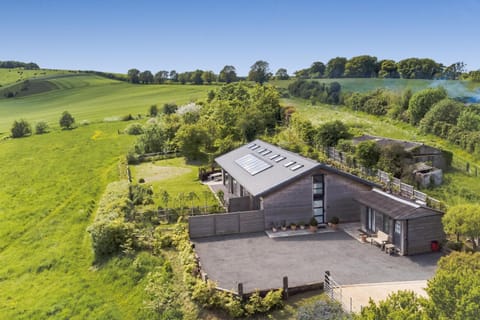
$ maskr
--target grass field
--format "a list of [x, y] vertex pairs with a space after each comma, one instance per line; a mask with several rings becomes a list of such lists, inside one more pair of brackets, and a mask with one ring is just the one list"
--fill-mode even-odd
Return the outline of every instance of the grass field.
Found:
[[355, 112], [345, 107], [326, 105], [313, 105], [307, 101], [299, 99], [284, 99], [284, 103], [295, 106], [298, 112], [305, 118], [316, 124], [334, 120], [339, 120], [343, 121], [353, 128], [355, 134], [360, 135], [365, 133], [373, 135], [382, 136], [403, 140], [411, 140], [418, 141], [450, 151], [454, 153], [453, 164], [455, 169], [445, 173], [444, 176], [445, 183], [441, 186], [427, 191], [430, 195], [439, 199], [450, 205], [453, 205], [464, 202], [475, 202], [479, 200], [480, 190], [480, 177], [474, 177], [462, 171], [468, 161], [472, 167], [474, 165], [480, 167], [480, 160], [479, 158], [444, 140], [432, 135], [424, 135], [419, 132], [417, 128], [403, 122], [395, 121], [386, 117], [379, 117], [360, 112]]
[[52, 126], [58, 126], [58, 120], [63, 111], [68, 110], [75, 118], [78, 123], [84, 120], [92, 122], [107, 120], [115, 120], [127, 115], [146, 114], [151, 104], [156, 104], [160, 107], [165, 103], [175, 102], [180, 105], [204, 96], [214, 86], [172, 85], [134, 85], [93, 75], [78, 75], [69, 77], [49, 78], [49, 82], [53, 83], [58, 89], [19, 98], [0, 99], [0, 133], [4, 133], [9, 130], [14, 120], [23, 118], [33, 124], [39, 121], [47, 121]]
[[[391, 79], [369, 78], [358, 78], [352, 79], [342, 78], [340, 79], [314, 79], [317, 81], [324, 83], [329, 83], [335, 81], [341, 84], [343, 92], [366, 92], [374, 90], [378, 88], [382, 88], [398, 92], [403, 92], [404, 90], [409, 89], [415, 92], [429, 87], [442, 86], [446, 88], [450, 96], [454, 97], [475, 96], [480, 97], [480, 82], [464, 81], [442, 80], [403, 79]], [[280, 88], [287, 88], [289, 84], [296, 80], [278, 80], [269, 82]]]
[[133, 181], [137, 181], [141, 178], [145, 179], [146, 184], [153, 186], [155, 203], [160, 206], [165, 207], [165, 205], [160, 194], [164, 191], [168, 191], [170, 198], [168, 205], [170, 207], [175, 207], [180, 205], [179, 195], [182, 194], [186, 197], [190, 192], [194, 192], [198, 198], [193, 199], [193, 202], [185, 200], [184, 205], [190, 207], [193, 203], [193, 206], [198, 207], [211, 206], [218, 203], [209, 188], [205, 185], [201, 184], [198, 178], [198, 166], [186, 163], [184, 158], [174, 158], [159, 161], [144, 163], [134, 166], [130, 166]]
[[133, 142], [134, 137], [117, 134], [117, 130], [125, 128], [125, 123], [107, 123], [81, 127], [71, 131], [54, 132], [49, 134], [0, 142], [0, 161], [2, 165], [2, 183], [0, 187], [0, 294], [0, 319], [45, 319], [50, 317], [76, 319], [132, 319], [141, 314], [143, 305], [144, 278], [140, 277], [129, 258], [114, 258], [98, 268], [92, 268], [93, 256], [90, 239], [86, 229], [94, 218], [86, 212], [92, 201], [97, 202], [108, 183], [119, 178], [119, 160]]
[[77, 71], [59, 70], [46, 69], [32, 70], [26, 70], [22, 68], [14, 68], [12, 69], [0, 68], [0, 86], [4, 86], [28, 79], [57, 75], [68, 74], [75, 74]]

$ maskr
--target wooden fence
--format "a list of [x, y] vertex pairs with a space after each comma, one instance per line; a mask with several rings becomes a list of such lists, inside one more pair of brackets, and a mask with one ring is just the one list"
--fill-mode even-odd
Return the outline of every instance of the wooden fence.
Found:
[[213, 236], [218, 235], [222, 235], [246, 233], [259, 232], [265, 230], [264, 210], [256, 210], [254, 211], [247, 211], [219, 214], [214, 214], [191, 216], [188, 221], [190, 238], [196, 238]]

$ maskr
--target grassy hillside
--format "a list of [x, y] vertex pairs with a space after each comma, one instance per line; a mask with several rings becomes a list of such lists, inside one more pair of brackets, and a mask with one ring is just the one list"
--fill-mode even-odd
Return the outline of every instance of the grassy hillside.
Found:
[[99, 268], [92, 268], [93, 259], [89, 235], [85, 230], [94, 218], [87, 213], [88, 207], [98, 201], [108, 183], [119, 178], [118, 162], [134, 139], [130, 136], [116, 134], [118, 129], [124, 129], [125, 123], [87, 125], [71, 131], [54, 132], [50, 134], [0, 142], [0, 161], [2, 165], [2, 181], [9, 181], [0, 185], [0, 269], [0, 313], [4, 319], [44, 319], [49, 317], [79, 319], [106, 319], [135, 318], [142, 306], [143, 278], [132, 265], [131, 258], [114, 258]]
[[122, 117], [129, 114], [133, 115], [146, 113], [150, 105], [155, 104], [159, 106], [169, 102], [174, 102], [178, 104], [183, 104], [200, 97], [204, 97], [207, 92], [213, 88], [211, 86], [175, 85], [136, 85], [87, 74], [71, 76], [62, 76], [54, 78], [50, 77], [38, 83], [55, 88], [49, 91], [17, 98], [0, 99], [0, 133], [6, 133], [15, 119], [23, 118], [32, 123], [43, 120], [49, 122], [53, 126], [58, 126], [58, 119], [63, 111], [68, 110], [75, 118], [78, 123], [85, 119], [91, 122], [105, 120], [117, 120]]
[[359, 135], [364, 133], [404, 140], [411, 140], [418, 141], [450, 151], [454, 153], [453, 161], [454, 169], [444, 174], [444, 180], [448, 182], [439, 187], [426, 191], [431, 195], [441, 200], [450, 205], [466, 202], [476, 202], [479, 200], [480, 188], [480, 177], [475, 177], [462, 172], [467, 162], [473, 165], [480, 166], [480, 159], [452, 144], [447, 141], [431, 135], [424, 135], [420, 133], [418, 129], [406, 123], [395, 121], [386, 117], [378, 117], [360, 112], [356, 112], [344, 107], [328, 105], [312, 105], [307, 101], [300, 99], [284, 99], [284, 104], [294, 105], [302, 116], [316, 124], [334, 120], [341, 120], [348, 124]]
[[59, 70], [46, 69], [32, 70], [26, 70], [22, 68], [14, 68], [12, 69], [0, 68], [0, 88], [4, 86], [28, 79], [49, 76], [65, 74], [75, 74], [77, 71]]
[[[468, 81], [438, 80], [405, 79], [390, 79], [368, 78], [345, 79], [314, 79], [317, 81], [324, 83], [329, 83], [335, 81], [340, 83], [344, 92], [365, 92], [374, 90], [378, 88], [382, 88], [399, 92], [409, 89], [415, 92], [429, 87], [440, 86], [444, 86], [452, 97], [475, 96], [480, 96], [480, 83], [476, 82]], [[289, 84], [296, 80], [278, 80], [269, 82], [281, 88], [287, 88]]]

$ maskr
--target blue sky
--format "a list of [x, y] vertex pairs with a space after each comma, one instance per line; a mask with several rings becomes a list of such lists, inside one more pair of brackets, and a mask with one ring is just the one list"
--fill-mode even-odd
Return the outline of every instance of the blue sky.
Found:
[[349, 57], [365, 54], [373, 55], [381, 59], [389, 58], [397, 61], [409, 57], [429, 57], [446, 65], [459, 61], [465, 62], [469, 70], [480, 69], [479, 13], [480, 0], [402, 0], [350, 0], [323, 1], [295, 0], [207, 0], [203, 1], [169, 0], [158, 1], [136, 0], [16, 0], [1, 2], [0, 28], [1, 32], [0, 60], [33, 61], [46, 68], [96, 70], [124, 73], [130, 68], [155, 71], [175, 69], [179, 72], [196, 69], [211, 70], [217, 73], [226, 64], [235, 66], [239, 74], [246, 75], [251, 65], [258, 60], [267, 60], [273, 72], [282, 67], [291, 72], [308, 66], [314, 61], [326, 61], [337, 56]]

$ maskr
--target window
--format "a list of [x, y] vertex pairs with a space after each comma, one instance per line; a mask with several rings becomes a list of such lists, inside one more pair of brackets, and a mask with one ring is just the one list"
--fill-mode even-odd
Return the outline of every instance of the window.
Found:
[[253, 176], [271, 167], [272, 167], [272, 165], [258, 158], [251, 154], [248, 154], [234, 161], [238, 164], [238, 165], [249, 173]]
[[323, 175], [316, 175], [312, 177], [312, 206], [313, 216], [316, 218], [317, 222], [322, 224], [325, 223], [324, 202], [324, 179]]
[[283, 165], [286, 167], [288, 167], [296, 163], [295, 161], [290, 161], [285, 164]]
[[390, 233], [391, 222], [391, 218], [385, 215], [383, 215], [383, 232], [388, 233]]
[[303, 167], [303, 165], [301, 164], [296, 164], [290, 168], [292, 171], [295, 171]]
[[397, 234], [401, 234], [401, 222], [399, 221], [395, 221], [395, 233]]
[[270, 155], [269, 159], [272, 160], [279, 156], [278, 154], [275, 154], [271, 156]]
[[286, 157], [280, 156], [275, 159], [273, 160], [278, 163], [279, 162], [285, 159], [286, 159]]

